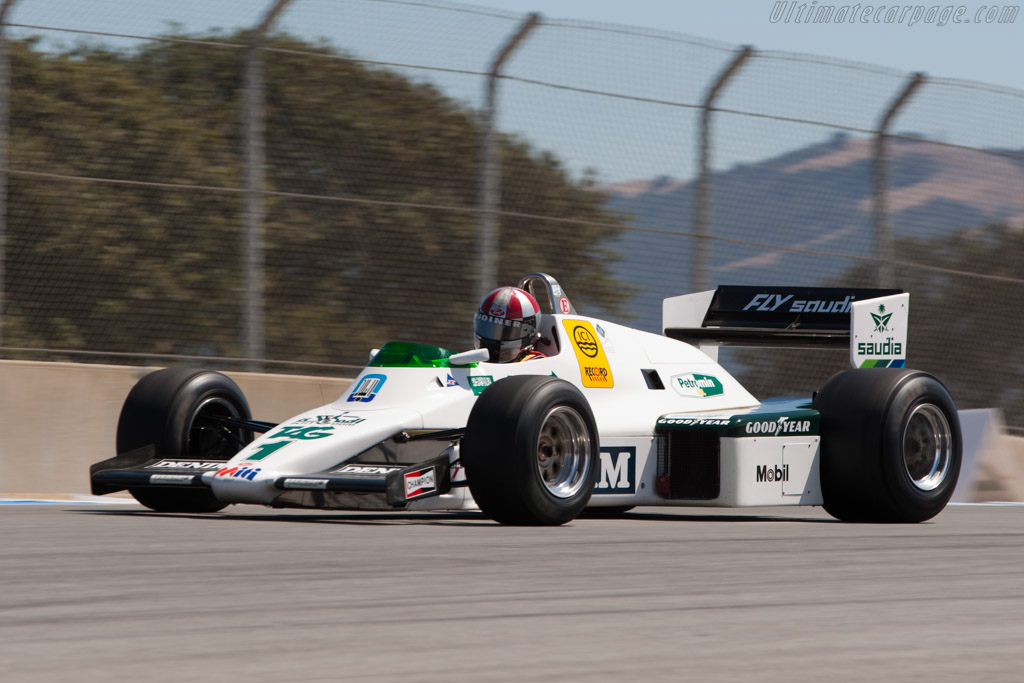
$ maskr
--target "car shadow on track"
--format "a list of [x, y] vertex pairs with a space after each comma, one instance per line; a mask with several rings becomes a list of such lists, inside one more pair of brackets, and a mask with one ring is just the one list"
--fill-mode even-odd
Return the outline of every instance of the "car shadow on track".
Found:
[[333, 511], [294, 513], [272, 511], [258, 514], [229, 512], [207, 513], [166, 513], [149, 510], [91, 510], [69, 509], [69, 511], [90, 515], [145, 518], [143, 517], [189, 519], [209, 521], [248, 521], [282, 523], [374, 525], [421, 524], [449, 526], [478, 526], [482, 524], [495, 524], [490, 520], [479, 513], [469, 512], [375, 512], [371, 513], [347, 511]]
[[[285, 523], [382, 526], [395, 525], [460, 526], [474, 527], [485, 526], [502, 526], [478, 512], [365, 512], [351, 511], [295, 512], [271, 511], [256, 513], [237, 512], [233, 511], [203, 514], [189, 513], [164, 513], [142, 509], [131, 510], [117, 509], [69, 509], [69, 511], [87, 515], [192, 519], [211, 521], [247, 521]], [[843, 523], [831, 518], [742, 514], [688, 513], [633, 510], [614, 514], [589, 513], [571, 522], [567, 526], [582, 525], [598, 522], [629, 522], [633, 521], [686, 523], [798, 523], [802, 524]]]
[[754, 522], [771, 523], [838, 523], [837, 519], [810, 517], [795, 517], [772, 515], [695, 513], [674, 513], [631, 511], [614, 515], [604, 515], [596, 514], [585, 517], [579, 521], [596, 520], [635, 520], [671, 522], [712, 523], [750, 523]]

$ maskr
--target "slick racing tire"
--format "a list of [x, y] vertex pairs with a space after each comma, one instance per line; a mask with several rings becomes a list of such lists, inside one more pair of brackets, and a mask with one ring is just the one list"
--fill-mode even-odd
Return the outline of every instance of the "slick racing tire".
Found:
[[[245, 429], [221, 426], [214, 418], [251, 419], [249, 407], [241, 391], [233, 381], [220, 373], [194, 368], [177, 367], [157, 371], [145, 376], [133, 387], [122, 408], [117, 428], [117, 453], [124, 453], [150, 445], [155, 446], [155, 457], [169, 459], [200, 459], [208, 462], [229, 460], [253, 435]], [[215, 512], [226, 506], [207, 489], [133, 487], [128, 489], [139, 503], [158, 512], [185, 512], [202, 513]]]
[[499, 523], [517, 525], [561, 525], [577, 517], [587, 505], [596, 483], [598, 456], [598, 434], [592, 412], [580, 390], [566, 381], [550, 376], [514, 376], [497, 381], [480, 395], [470, 415], [461, 449], [461, 457], [470, 491], [483, 512]]
[[949, 393], [937, 379], [926, 373], [914, 370], [873, 368], [843, 371], [828, 379], [814, 398], [813, 406], [821, 415], [821, 484], [824, 509], [839, 520], [870, 522], [919, 522], [932, 518], [944, 508], [956, 488], [962, 456], [962, 440], [958, 414]]

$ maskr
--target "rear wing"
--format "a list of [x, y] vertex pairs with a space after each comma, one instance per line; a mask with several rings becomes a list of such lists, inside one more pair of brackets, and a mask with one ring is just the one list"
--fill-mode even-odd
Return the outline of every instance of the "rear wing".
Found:
[[663, 331], [666, 336], [692, 344], [716, 360], [719, 346], [744, 346], [790, 348], [849, 348], [853, 367], [905, 367], [910, 294], [897, 289], [721, 286], [716, 290], [668, 298], [663, 301]]

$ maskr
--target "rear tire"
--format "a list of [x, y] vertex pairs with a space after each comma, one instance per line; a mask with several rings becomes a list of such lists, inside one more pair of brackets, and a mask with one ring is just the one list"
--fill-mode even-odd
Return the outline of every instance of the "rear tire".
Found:
[[[119, 418], [117, 434], [117, 453], [124, 453], [150, 445], [154, 445], [156, 457], [167, 459], [200, 459], [206, 461], [227, 461], [253, 438], [251, 432], [237, 428], [226, 428], [210, 420], [211, 417], [229, 417], [246, 420], [251, 418], [247, 401], [238, 386], [229, 378], [219, 373], [195, 368], [177, 367], [157, 371], [144, 376], [133, 388], [126, 399]], [[134, 487], [128, 489], [140, 504], [160, 512], [214, 513], [226, 506], [207, 489], [173, 489], [153, 487]]]
[[956, 488], [962, 456], [962, 439], [957, 411], [948, 391], [936, 378], [919, 370], [859, 369], [837, 373], [825, 383], [814, 399], [813, 406], [821, 415], [821, 484], [825, 510], [839, 520], [874, 522], [919, 522], [932, 518], [944, 508]]
[[461, 458], [471, 493], [483, 512], [500, 523], [518, 525], [560, 525], [572, 520], [583, 511], [593, 492], [597, 477], [598, 441], [596, 425], [589, 404], [578, 388], [565, 381], [551, 376], [514, 376], [497, 381], [480, 395], [470, 415], [461, 448]]

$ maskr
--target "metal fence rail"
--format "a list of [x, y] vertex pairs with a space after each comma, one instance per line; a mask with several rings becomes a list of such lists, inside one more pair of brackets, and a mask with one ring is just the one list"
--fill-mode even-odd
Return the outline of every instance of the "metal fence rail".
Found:
[[[965, 407], [998, 405], [1018, 427], [1024, 423], [1024, 357], [1019, 306], [1024, 290], [1024, 92], [812, 56], [762, 51], [658, 31], [506, 13], [433, 0], [276, 0], [258, 8], [239, 1], [175, 3], [165, 19], [182, 25], [156, 29], [132, 2], [102, 0], [63, 15], [42, 0], [3, 0], [0, 17], [0, 357], [146, 362], [202, 359], [257, 368], [333, 369], [360, 366], [367, 350], [397, 335], [459, 348], [469, 345], [472, 312], [482, 291], [534, 270], [558, 275], [586, 311], [657, 330], [662, 297], [719, 284], [896, 285], [912, 293], [911, 364], [941, 374]], [[755, 392], [809, 391], [842, 357], [732, 357]]]

